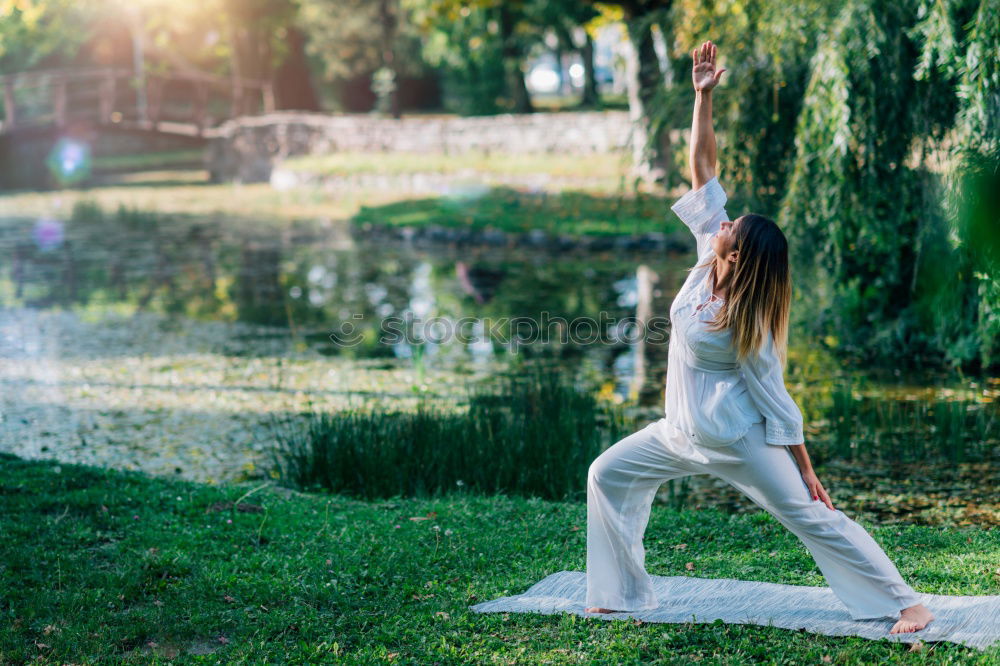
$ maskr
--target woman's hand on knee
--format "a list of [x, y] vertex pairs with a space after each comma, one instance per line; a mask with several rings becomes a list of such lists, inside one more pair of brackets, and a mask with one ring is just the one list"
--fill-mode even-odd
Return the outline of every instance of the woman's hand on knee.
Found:
[[802, 478], [806, 485], [809, 491], [813, 500], [820, 499], [832, 510], [836, 510], [827, 492], [814, 472], [812, 470], [802, 473]]

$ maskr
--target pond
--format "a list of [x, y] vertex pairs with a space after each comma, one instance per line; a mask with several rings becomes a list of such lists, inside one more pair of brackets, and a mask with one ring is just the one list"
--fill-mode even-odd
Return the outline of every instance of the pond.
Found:
[[[412, 398], [414, 385], [444, 398], [458, 395], [466, 377], [489, 375], [515, 355], [554, 355], [622, 398], [634, 391], [640, 404], [654, 414], [665, 375], [666, 341], [646, 344], [628, 338], [643, 279], [647, 282], [651, 310], [665, 312], [682, 278], [687, 257], [583, 252], [549, 253], [526, 247], [460, 247], [365, 238], [351, 226], [304, 223], [268, 232], [233, 219], [174, 219], [169, 225], [154, 216], [80, 216], [63, 225], [55, 220], [8, 221], [0, 231], [3, 306], [2, 319], [5, 448], [20, 455], [42, 455], [219, 481], [241, 475], [255, 460], [251, 438], [258, 415], [277, 410], [335, 406], [353, 395], [395, 402]], [[611, 333], [600, 337], [593, 329], [603, 318]], [[532, 321], [547, 326], [547, 331], [531, 331]]]

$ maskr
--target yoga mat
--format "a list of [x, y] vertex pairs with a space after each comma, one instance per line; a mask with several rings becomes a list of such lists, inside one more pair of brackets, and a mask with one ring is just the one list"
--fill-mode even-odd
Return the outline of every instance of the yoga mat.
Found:
[[606, 620], [632, 618], [652, 623], [710, 623], [718, 618], [727, 623], [772, 626], [835, 636], [850, 635], [908, 643], [917, 642], [948, 641], [983, 650], [1000, 640], [1000, 596], [951, 596], [920, 593], [921, 601], [936, 617], [921, 631], [899, 634], [888, 633], [895, 620], [887, 619], [852, 620], [845, 606], [828, 587], [802, 586], [721, 578], [713, 579], [684, 576], [651, 576], [660, 607], [652, 610], [609, 613], [585, 613], [586, 573], [578, 571], [561, 571], [549, 575], [521, 594], [479, 603], [468, 607], [479, 613], [516, 612], [548, 614], [569, 613]]

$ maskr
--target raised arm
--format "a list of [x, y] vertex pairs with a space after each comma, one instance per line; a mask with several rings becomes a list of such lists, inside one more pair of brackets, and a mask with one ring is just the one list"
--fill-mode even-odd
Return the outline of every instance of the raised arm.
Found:
[[716, 158], [716, 141], [712, 125], [712, 90], [718, 83], [725, 68], [716, 70], [716, 47], [711, 41], [707, 41], [693, 51], [692, 81], [695, 89], [695, 100], [690, 142], [690, 162], [692, 173], [692, 188], [696, 190], [715, 176]]

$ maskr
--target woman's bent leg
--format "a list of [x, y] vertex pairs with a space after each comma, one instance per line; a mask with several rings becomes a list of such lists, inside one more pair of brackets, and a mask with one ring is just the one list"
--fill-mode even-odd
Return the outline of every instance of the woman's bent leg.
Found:
[[884, 551], [865, 529], [838, 509], [832, 510], [821, 500], [813, 500], [791, 453], [786, 447], [766, 444], [764, 440], [764, 428], [762, 422], [754, 425], [740, 443], [746, 454], [745, 465], [718, 467], [718, 476], [735, 487], [768, 512], [800, 538], [812, 555], [832, 590], [847, 607], [853, 619], [888, 617], [899, 618], [901, 610], [920, 602], [920, 597], [903, 579]]
[[589, 469], [587, 487], [587, 584], [586, 607], [598, 607], [614, 610], [646, 610], [658, 607], [651, 580], [645, 569], [645, 553], [642, 541], [657, 488], [665, 481], [694, 473], [683, 461], [673, 458], [658, 438], [656, 422], [624, 438], [606, 450], [594, 460]]

